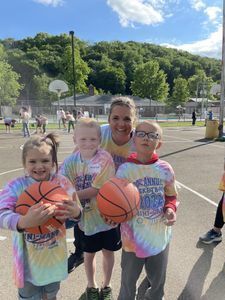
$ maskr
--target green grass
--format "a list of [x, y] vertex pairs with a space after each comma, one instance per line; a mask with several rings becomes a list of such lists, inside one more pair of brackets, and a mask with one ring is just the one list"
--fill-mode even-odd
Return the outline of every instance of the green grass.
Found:
[[[159, 121], [160, 126], [165, 127], [191, 127], [192, 125], [190, 121]], [[47, 126], [47, 131], [52, 130], [57, 130], [58, 128], [58, 124], [54, 123], [49, 123]], [[16, 130], [22, 130], [22, 125], [20, 122], [19, 124], [15, 124], [17, 125], [13, 128], [14, 132]], [[195, 126], [199, 127], [204, 126], [204, 122], [202, 121], [198, 121]], [[5, 125], [1, 123], [0, 124], [0, 130], [5, 130]], [[30, 124], [30, 130], [35, 130], [35, 127], [32, 127]], [[100, 125], [107, 123], [105, 122], [99, 122]]]

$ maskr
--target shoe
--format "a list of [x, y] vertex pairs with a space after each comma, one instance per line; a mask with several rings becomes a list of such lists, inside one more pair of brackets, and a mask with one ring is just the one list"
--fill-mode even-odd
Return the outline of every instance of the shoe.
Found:
[[75, 253], [71, 253], [68, 259], [68, 273], [70, 273], [76, 268], [84, 262], [84, 258], [83, 254], [77, 255], [76, 251]]
[[100, 294], [100, 300], [113, 300], [112, 290], [111, 287], [105, 287], [101, 289]]
[[87, 288], [85, 292], [86, 296], [86, 300], [100, 300], [99, 295], [99, 290], [98, 288], [90, 287], [92, 288]]
[[210, 230], [205, 234], [199, 238], [200, 241], [206, 244], [210, 244], [214, 242], [218, 242], [222, 241], [222, 234], [221, 232], [217, 232], [213, 229]]

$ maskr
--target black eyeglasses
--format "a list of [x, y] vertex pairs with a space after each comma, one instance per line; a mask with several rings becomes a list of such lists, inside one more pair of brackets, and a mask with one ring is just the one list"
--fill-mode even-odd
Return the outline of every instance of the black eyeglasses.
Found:
[[135, 135], [140, 138], [144, 138], [146, 136], [150, 139], [155, 140], [160, 139], [160, 135], [158, 133], [154, 132], [137, 131], [136, 132], [135, 130]]

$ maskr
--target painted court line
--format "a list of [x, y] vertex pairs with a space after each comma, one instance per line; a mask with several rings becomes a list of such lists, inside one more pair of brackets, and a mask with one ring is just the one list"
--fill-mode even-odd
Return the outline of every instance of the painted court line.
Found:
[[217, 203], [216, 203], [208, 198], [206, 197], [194, 190], [181, 183], [178, 181], [175, 182], [178, 184], [178, 188], [179, 186], [182, 187], [196, 195], [209, 203], [217, 207], [218, 206]]

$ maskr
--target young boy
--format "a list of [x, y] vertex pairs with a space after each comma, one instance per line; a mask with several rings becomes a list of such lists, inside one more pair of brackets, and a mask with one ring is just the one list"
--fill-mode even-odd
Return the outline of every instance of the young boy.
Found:
[[161, 146], [162, 138], [162, 130], [156, 122], [149, 121], [145, 121], [138, 124], [136, 128], [134, 140], [137, 152], [130, 155], [127, 162], [121, 165], [115, 175], [120, 178], [125, 178], [136, 185], [140, 193], [141, 200], [140, 209], [137, 215], [129, 221], [122, 223], [121, 226], [122, 248], [123, 248], [121, 266], [122, 270], [121, 279], [121, 285], [118, 300], [134, 300], [136, 293], [136, 283], [144, 266], [151, 285], [147, 290], [144, 296], [143, 300], [151, 299], [158, 300], [162, 300], [164, 295], [164, 286], [165, 282], [168, 257], [169, 244], [171, 237], [171, 226], [176, 222], [176, 198], [177, 194], [173, 169], [168, 163], [159, 159], [155, 151]]
[[[76, 125], [74, 132], [74, 141], [78, 150], [65, 159], [60, 171], [65, 176], [73, 183], [77, 190], [77, 194], [83, 207], [83, 211], [81, 219], [79, 223], [80, 233], [80, 239], [84, 253], [84, 261], [88, 284], [85, 293], [87, 299], [112, 299], [112, 291], [110, 286], [110, 282], [114, 263], [114, 251], [121, 249], [120, 235], [118, 233], [118, 229], [106, 224], [101, 217], [97, 207], [96, 198], [99, 189], [110, 177], [114, 176], [115, 172], [114, 164], [111, 155], [103, 149], [99, 149], [101, 134], [100, 127], [94, 119], [86, 118], [81, 118]], [[95, 253], [102, 250], [103, 260], [103, 271], [104, 277], [100, 294], [95, 277], [96, 264], [95, 257]]]

